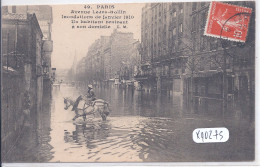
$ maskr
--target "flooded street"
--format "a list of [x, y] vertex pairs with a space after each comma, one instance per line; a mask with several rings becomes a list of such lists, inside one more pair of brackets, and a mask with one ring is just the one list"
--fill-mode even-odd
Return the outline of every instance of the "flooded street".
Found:
[[[242, 121], [218, 118], [214, 115], [209, 115], [201, 113], [196, 114], [182, 110], [177, 110], [180, 108], [171, 97], [163, 94], [159, 95], [145, 92], [119, 88], [118, 87], [94, 88], [97, 98], [102, 98], [110, 103], [111, 112], [106, 121], [102, 121], [100, 116], [93, 117], [88, 115], [85, 122], [81, 117], [73, 121], [75, 114], [71, 109], [65, 110], [64, 107], [63, 97], [70, 97], [75, 100], [80, 94], [85, 94], [85, 89], [62, 85], [60, 88], [54, 87], [50, 105], [45, 104], [37, 130], [38, 137], [33, 137], [35, 133], [33, 130], [27, 130], [28, 134], [23, 136], [18, 147], [21, 152], [17, 152], [10, 159], [17, 160], [21, 162], [29, 160], [33, 162], [37, 161], [42, 162], [46, 161], [51, 162], [146, 162], [150, 161], [154, 162], [163, 161], [203, 161], [203, 159], [218, 161], [238, 159], [240, 157], [247, 157], [250, 161], [253, 157], [253, 146], [246, 143], [253, 143], [253, 131], [246, 131], [250, 125]], [[200, 144], [194, 143], [192, 139], [192, 133], [194, 129], [200, 127], [225, 127], [229, 129], [231, 136], [228, 142], [224, 143]], [[28, 149], [22, 149], [23, 147]]]
[[[96, 161], [104, 162], [117, 161], [143, 161], [147, 160], [152, 161], [158, 159], [173, 159], [166, 155], [174, 150], [174, 129], [173, 125], [176, 121], [173, 116], [178, 117], [178, 113], [170, 108], [172, 104], [163, 99], [156, 99], [156, 94], [148, 98], [141, 97], [146, 95], [139, 91], [128, 89], [124, 90], [116, 87], [108, 88], [95, 88], [97, 98], [102, 98], [106, 100], [110, 103], [110, 107], [112, 111], [106, 121], [101, 121], [101, 117], [97, 117], [93, 119], [88, 119], [84, 122], [82, 118], [79, 118], [75, 121], [71, 121], [75, 113], [69, 110], [64, 110], [63, 97], [72, 97], [72, 99], [76, 99], [80, 92], [84, 92], [80, 89], [75, 89], [75, 87], [69, 87], [63, 86], [60, 90], [56, 92], [54, 99], [56, 99], [53, 103], [53, 109], [51, 119], [51, 128], [52, 130], [50, 134], [52, 139], [50, 142], [51, 146], [58, 145], [52, 150], [54, 153], [51, 162], [71, 162], [76, 161], [83, 162], [87, 161], [91, 162]], [[164, 107], [160, 109], [155, 107], [162, 101], [165, 101]], [[157, 152], [163, 149], [165, 153], [160, 157]], [[147, 100], [143, 102], [141, 98]]]
[[104, 162], [110, 163], [125, 162], [165, 163], [170, 162], [213, 162], [256, 161], [255, 155], [258, 144], [255, 140], [258, 96], [256, 77], [256, 53], [255, 46], [256, 8], [255, 1], [209, 2], [154, 2], [133, 3], [129, 2], [87, 3], [57, 3], [53, 2], [19, 3], [7, 2], [1, 7], [2, 35], [2, 56], [1, 120], [1, 159], [3, 163], [77, 163], [86, 162], [86, 164]]

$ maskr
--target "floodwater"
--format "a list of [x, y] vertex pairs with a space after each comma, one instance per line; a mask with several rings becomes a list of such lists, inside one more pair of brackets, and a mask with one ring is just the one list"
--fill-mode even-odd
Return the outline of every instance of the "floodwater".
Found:
[[[182, 103], [176, 95], [150, 93], [131, 89], [124, 89], [114, 86], [99, 88], [94, 88], [97, 98], [102, 98], [110, 103], [111, 112], [106, 121], [102, 121], [100, 116], [93, 117], [89, 116], [85, 122], [82, 118], [72, 120], [75, 114], [71, 109], [65, 110], [64, 105], [63, 98], [68, 97], [75, 99], [81, 94], [86, 93], [85, 89], [63, 85], [59, 88], [53, 88], [51, 102], [45, 101], [43, 109], [43, 113], [40, 117], [36, 138], [29, 137], [33, 135], [26, 135], [21, 141], [21, 145], [9, 160], [9, 162], [105, 162], [149, 162], [204, 161], [233, 161], [250, 160], [254, 159], [254, 127], [250, 129], [250, 125], [242, 121], [232, 120], [227, 121], [222, 118], [217, 118], [197, 113], [188, 112], [182, 109]], [[228, 142], [220, 144], [197, 144], [192, 141], [192, 133], [195, 128], [202, 128], [206, 127], [227, 127], [230, 131], [231, 136]], [[36, 143], [38, 147], [34, 147], [32, 143]]]
[[[167, 159], [167, 154], [171, 148], [170, 147], [174, 141], [172, 141], [174, 133], [170, 124], [174, 122], [174, 116], [179, 117], [179, 111], [173, 109], [173, 103], [172, 99], [166, 96], [162, 97], [155, 94], [149, 94], [131, 89], [124, 89], [117, 87], [95, 88], [96, 98], [101, 98], [109, 102], [112, 111], [106, 121], [102, 121], [101, 117], [89, 118], [85, 121], [80, 117], [75, 121], [71, 121], [75, 113], [69, 110], [64, 110], [63, 97], [69, 97], [75, 100], [79, 94], [84, 94], [86, 91], [80, 88], [62, 86], [60, 90], [54, 90], [53, 105], [51, 120], [51, 128], [52, 130], [50, 134], [52, 139], [49, 143], [53, 146], [59, 144], [59, 146], [54, 147], [52, 151], [54, 152], [53, 157], [49, 162], [86, 162], [93, 162], [97, 161], [102, 162], [120, 161], [135, 162], [141, 162], [145, 160], [152, 160], [160, 158], [158, 151], [166, 151], [163, 156]], [[153, 153], [157, 155], [152, 157]]]

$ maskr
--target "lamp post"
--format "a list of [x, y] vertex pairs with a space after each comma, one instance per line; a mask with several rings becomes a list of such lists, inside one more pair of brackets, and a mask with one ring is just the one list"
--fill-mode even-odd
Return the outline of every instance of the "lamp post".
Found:
[[52, 76], [51, 74], [52, 82], [55, 82], [56, 76], [56, 68], [52, 68], [51, 71], [52, 69]]
[[47, 77], [47, 75], [49, 72], [49, 67], [45, 61], [42, 66], [43, 70], [43, 76], [46, 77]]

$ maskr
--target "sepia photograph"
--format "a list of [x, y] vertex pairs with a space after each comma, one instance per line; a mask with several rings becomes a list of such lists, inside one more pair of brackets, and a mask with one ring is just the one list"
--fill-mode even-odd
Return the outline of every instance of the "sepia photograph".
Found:
[[9, 5], [1, 7], [1, 112], [1, 158], [3, 163], [44, 163], [118, 162], [255, 162], [255, 54], [255, 26], [255, 18], [256, 8], [255, 1], [211, 1], [181, 2], [84, 4], [30, 5]]

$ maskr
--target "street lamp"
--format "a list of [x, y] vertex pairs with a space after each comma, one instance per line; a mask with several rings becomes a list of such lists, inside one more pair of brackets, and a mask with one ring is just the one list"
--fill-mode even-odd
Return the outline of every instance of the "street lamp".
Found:
[[47, 76], [47, 75], [49, 72], [49, 67], [45, 61], [42, 66], [43, 70], [43, 75], [46, 76]]
[[51, 77], [53, 82], [55, 81], [55, 76], [56, 68], [52, 68], [51, 71], [52, 69], [52, 73]]
[[37, 65], [36, 69], [36, 73], [37, 77], [46, 76], [49, 71], [49, 67], [45, 61], [43, 64], [44, 65]]

